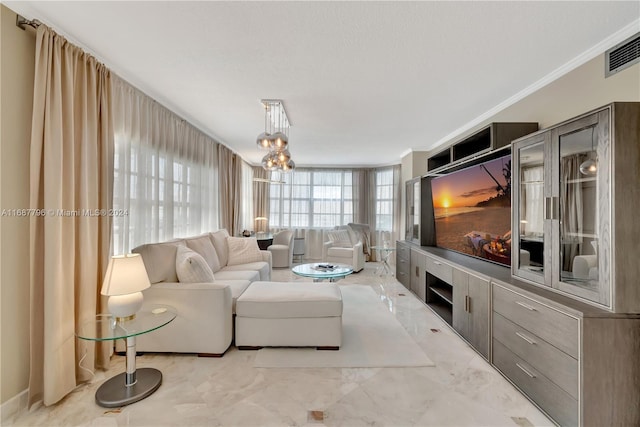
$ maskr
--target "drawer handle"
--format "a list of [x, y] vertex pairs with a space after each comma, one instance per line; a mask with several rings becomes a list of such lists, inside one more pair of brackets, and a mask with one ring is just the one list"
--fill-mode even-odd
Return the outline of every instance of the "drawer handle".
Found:
[[519, 332], [516, 332], [515, 334], [522, 339], [532, 345], [536, 345], [536, 343], [534, 340]]
[[433, 261], [434, 264], [440, 266], [443, 264], [437, 261]]
[[516, 361], [516, 366], [531, 378], [533, 379], [537, 377], [536, 376], [530, 372], [518, 363]]
[[536, 308], [533, 307], [527, 304], [517, 301], [515, 303], [527, 309], [528, 310], [533, 311], [537, 311]]

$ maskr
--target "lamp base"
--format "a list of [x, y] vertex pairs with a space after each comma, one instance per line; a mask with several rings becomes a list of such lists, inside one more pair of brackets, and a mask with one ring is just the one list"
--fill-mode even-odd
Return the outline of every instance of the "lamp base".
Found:
[[143, 296], [142, 292], [134, 292], [136, 293], [114, 296], [110, 296], [108, 300], [108, 308], [110, 313], [119, 320], [129, 320], [135, 317], [135, 315], [141, 308], [143, 301]]
[[136, 371], [137, 382], [129, 386], [125, 385], [127, 373], [122, 373], [115, 376], [108, 380], [99, 387], [95, 395], [95, 401], [100, 406], [109, 408], [125, 406], [134, 403], [143, 399], [154, 393], [160, 386], [162, 382], [162, 375], [159, 370], [152, 368], [141, 368]]

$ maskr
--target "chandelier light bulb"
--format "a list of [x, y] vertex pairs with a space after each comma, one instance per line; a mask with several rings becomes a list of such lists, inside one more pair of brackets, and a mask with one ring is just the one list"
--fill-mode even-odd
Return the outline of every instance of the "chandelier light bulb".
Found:
[[273, 147], [275, 150], [280, 151], [286, 149], [288, 145], [288, 139], [286, 135], [281, 132], [277, 132], [272, 135]]
[[270, 144], [270, 136], [268, 133], [264, 132], [257, 136], [257, 145], [262, 148], [269, 148]]
[[290, 158], [290, 154], [288, 150], [284, 150], [282, 151], [277, 153], [277, 157], [280, 162], [282, 163], [286, 163]]

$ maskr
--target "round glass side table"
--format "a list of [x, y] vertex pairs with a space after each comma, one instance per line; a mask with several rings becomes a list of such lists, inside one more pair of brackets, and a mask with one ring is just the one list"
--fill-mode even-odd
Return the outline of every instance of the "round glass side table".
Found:
[[388, 275], [393, 275], [392, 270], [388, 262], [390, 255], [397, 249], [393, 247], [383, 246], [373, 246], [370, 248], [379, 252], [381, 260], [380, 266], [379, 266], [374, 274], [382, 276], [383, 274]]
[[159, 370], [152, 368], [143, 368], [136, 370], [136, 355], [135, 344], [136, 336], [151, 332], [166, 325], [175, 319], [177, 314], [175, 308], [165, 305], [148, 305], [135, 314], [135, 318], [128, 320], [118, 320], [110, 314], [101, 314], [92, 319], [81, 324], [76, 334], [79, 339], [97, 341], [112, 341], [118, 339], [126, 339], [126, 371], [111, 378], [102, 384], [95, 393], [95, 400], [98, 405], [105, 407], [120, 407], [134, 403], [147, 397], [158, 389], [162, 381], [162, 374]]

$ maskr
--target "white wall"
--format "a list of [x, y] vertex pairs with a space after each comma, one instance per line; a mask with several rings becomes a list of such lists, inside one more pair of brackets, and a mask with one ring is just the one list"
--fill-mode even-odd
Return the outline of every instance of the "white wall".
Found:
[[[1, 4], [0, 75], [0, 209], [29, 208], [29, 152], [33, 91], [35, 44], [35, 34], [32, 29], [22, 30], [15, 25], [16, 14]], [[29, 367], [29, 218], [3, 216], [0, 222], [0, 332], [0, 402], [4, 403], [28, 388]]]

